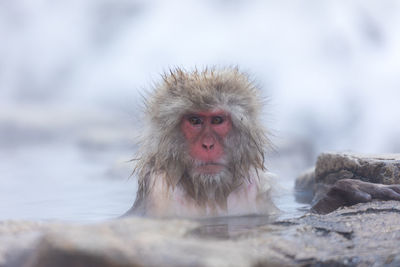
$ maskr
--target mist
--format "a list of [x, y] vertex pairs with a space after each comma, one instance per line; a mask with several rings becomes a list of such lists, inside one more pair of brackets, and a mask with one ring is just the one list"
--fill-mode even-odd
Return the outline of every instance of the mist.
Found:
[[117, 217], [132, 205], [136, 190], [135, 177], [130, 176], [134, 165], [131, 161], [136, 148], [135, 137], [140, 128], [143, 97], [157, 83], [162, 73], [177, 66], [189, 70], [209, 66], [237, 66], [252, 77], [266, 98], [264, 121], [275, 145], [269, 156], [268, 167], [280, 177], [280, 183], [289, 188], [298, 173], [313, 165], [319, 153], [326, 151], [353, 151], [363, 153], [400, 153], [400, 102], [400, 3], [394, 0], [372, 1], [266, 1], [220, 0], [186, 1], [70, 0], [52, 1], [4, 0], [0, 5], [0, 219], [30, 219], [88, 221]]

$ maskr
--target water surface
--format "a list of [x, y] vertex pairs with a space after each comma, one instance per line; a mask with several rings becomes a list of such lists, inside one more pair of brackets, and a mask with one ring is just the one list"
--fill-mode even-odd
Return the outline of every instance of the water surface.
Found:
[[[133, 165], [129, 160], [133, 153], [127, 150], [116, 149], [96, 150], [83, 148], [69, 144], [51, 143], [36, 144], [12, 147], [3, 147], [0, 151], [0, 220], [15, 219], [44, 220], [59, 220], [83, 222], [101, 221], [117, 217], [129, 209], [134, 200], [137, 187], [135, 178], [130, 176]], [[275, 198], [275, 202], [282, 211], [282, 217], [298, 216], [302, 213], [297, 209], [302, 206], [296, 203], [290, 188], [282, 190], [280, 198]], [[259, 223], [262, 217], [254, 219], [247, 218], [249, 224]], [[240, 219], [234, 219], [241, 222], [246, 220]]]

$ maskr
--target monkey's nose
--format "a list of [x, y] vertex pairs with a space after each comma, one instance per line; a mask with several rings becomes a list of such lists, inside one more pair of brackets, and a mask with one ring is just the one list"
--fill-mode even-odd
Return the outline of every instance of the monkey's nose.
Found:
[[203, 142], [202, 147], [206, 150], [212, 150], [214, 148], [214, 144], [204, 144]]
[[210, 151], [214, 149], [215, 142], [216, 142], [215, 138], [211, 135], [210, 134], [205, 134], [201, 140], [202, 148], [206, 151]]

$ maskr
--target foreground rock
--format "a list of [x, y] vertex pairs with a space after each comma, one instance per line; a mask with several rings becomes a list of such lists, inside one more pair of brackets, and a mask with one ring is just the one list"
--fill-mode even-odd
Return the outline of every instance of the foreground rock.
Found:
[[328, 215], [318, 215], [308, 214], [300, 218], [282, 221], [270, 222], [270, 218], [264, 217], [231, 218], [222, 218], [214, 221], [158, 220], [139, 218], [129, 218], [92, 225], [76, 225], [48, 223], [44, 224], [24, 222], [11, 222], [0, 224], [0, 266], [9, 266], [43, 267], [50, 266], [102, 266], [106, 267], [117, 266], [333, 266], [383, 266], [400, 266], [400, 249], [398, 245], [400, 241], [400, 202], [390, 201], [364, 204], [338, 210]]
[[315, 168], [306, 172], [297, 179], [295, 187], [297, 192], [295, 197], [302, 202], [307, 202], [311, 199], [315, 201], [326, 192], [327, 186], [331, 185], [341, 179], [356, 179], [368, 182], [386, 184], [400, 184], [400, 154], [369, 155], [365, 155], [350, 153], [323, 153], [318, 158]]

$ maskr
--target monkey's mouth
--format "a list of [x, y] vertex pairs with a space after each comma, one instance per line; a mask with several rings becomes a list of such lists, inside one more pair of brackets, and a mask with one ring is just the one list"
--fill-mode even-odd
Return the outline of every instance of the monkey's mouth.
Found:
[[216, 174], [222, 171], [225, 167], [226, 166], [222, 163], [218, 162], [204, 162], [200, 163], [197, 163], [194, 167], [195, 172], [201, 173], [212, 174]]

